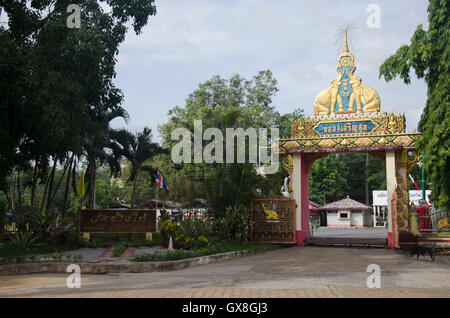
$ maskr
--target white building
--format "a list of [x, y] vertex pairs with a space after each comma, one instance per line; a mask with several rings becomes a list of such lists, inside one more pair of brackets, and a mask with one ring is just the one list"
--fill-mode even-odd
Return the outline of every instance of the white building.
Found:
[[318, 208], [318, 210], [327, 211], [327, 227], [332, 228], [339, 228], [372, 227], [373, 225], [372, 207], [366, 205], [350, 198], [347, 196], [346, 198], [338, 201], [333, 202]]

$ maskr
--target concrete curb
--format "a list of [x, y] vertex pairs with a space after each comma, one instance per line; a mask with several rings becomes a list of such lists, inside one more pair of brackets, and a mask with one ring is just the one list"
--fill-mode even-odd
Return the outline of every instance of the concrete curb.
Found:
[[[265, 249], [261, 250], [248, 250], [203, 256], [194, 258], [173, 261], [155, 262], [135, 262], [115, 264], [87, 263], [80, 263], [81, 274], [95, 274], [118, 273], [128, 273], [161, 272], [178, 270], [190, 267], [214, 263], [221, 261], [233, 259], [248, 255], [253, 255], [265, 252], [274, 249]], [[66, 273], [67, 266], [71, 264], [77, 264], [74, 262], [57, 262], [53, 263], [25, 263], [0, 265], [0, 276], [5, 275], [27, 274], [40, 273]]]

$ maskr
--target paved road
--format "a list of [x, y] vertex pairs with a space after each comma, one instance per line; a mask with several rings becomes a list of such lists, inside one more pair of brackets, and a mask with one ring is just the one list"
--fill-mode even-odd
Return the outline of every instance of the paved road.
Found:
[[[247, 297], [251, 298], [268, 297], [450, 297], [450, 260], [448, 256], [438, 256], [434, 263], [386, 249], [339, 248], [325, 247], [292, 247], [267, 252], [262, 254], [176, 271], [133, 274], [83, 275], [81, 289], [68, 289], [65, 285], [67, 276], [62, 274], [44, 274], [0, 276], [0, 297], [184, 297], [205, 297], [209, 298], [222, 297]], [[381, 269], [381, 289], [369, 289], [366, 284], [368, 274], [366, 270], [369, 264], [378, 264]]]
[[322, 237], [346, 237], [367, 238], [387, 238], [387, 228], [363, 228], [345, 229], [331, 228], [321, 227], [320, 229], [313, 232], [313, 236]]

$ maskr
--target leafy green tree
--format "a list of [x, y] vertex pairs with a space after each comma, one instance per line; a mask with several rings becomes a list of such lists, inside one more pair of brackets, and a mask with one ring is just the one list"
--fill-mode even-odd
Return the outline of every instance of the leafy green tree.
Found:
[[435, 205], [443, 208], [450, 209], [450, 84], [450, 2], [445, 0], [430, 0], [428, 8], [428, 19], [429, 25], [428, 30], [424, 30], [422, 25], [418, 26], [411, 39], [411, 44], [402, 46], [380, 66], [380, 77], [384, 76], [385, 81], [390, 81], [399, 76], [406, 84], [410, 84], [410, 72], [413, 68], [417, 76], [424, 79], [428, 86], [427, 101], [419, 125], [421, 136], [419, 143], [419, 150], [423, 153], [426, 173], [432, 189], [432, 199]]
[[291, 127], [292, 121], [304, 117], [304, 110], [300, 108], [296, 108], [292, 113], [288, 113], [280, 116], [278, 120], [279, 122], [278, 126], [280, 130], [280, 138], [290, 138], [291, 136]]
[[331, 154], [322, 159], [318, 159], [313, 165], [309, 174], [310, 196], [310, 200], [323, 204], [329, 203], [342, 198], [345, 193], [345, 189], [347, 189], [347, 182], [343, 174], [343, 164], [335, 154]]
[[[248, 80], [236, 74], [227, 79], [216, 76], [203, 83], [192, 93], [186, 98], [184, 107], [177, 106], [169, 111], [170, 120], [165, 124], [158, 127], [162, 137], [164, 146], [170, 149], [177, 141], [171, 141], [171, 132], [176, 128], [186, 127], [193, 134], [193, 128], [194, 120], [202, 120], [202, 132], [211, 127], [218, 128], [224, 137], [223, 149], [226, 150], [226, 128], [264, 128], [286, 126], [290, 125], [288, 116], [280, 120], [280, 115], [272, 104], [273, 97], [278, 90], [277, 83], [270, 70], [260, 72]], [[224, 215], [226, 207], [231, 206], [249, 205], [250, 200], [256, 193], [256, 189], [267, 189], [271, 185], [276, 184], [276, 194], [278, 194], [282, 182], [281, 171], [275, 176], [269, 176], [265, 179], [257, 175], [253, 164], [243, 163], [227, 164], [224, 155], [222, 163], [183, 164], [175, 173], [178, 178], [182, 176], [187, 180], [201, 186], [201, 193], [215, 212]], [[203, 141], [203, 147], [210, 142]], [[248, 159], [248, 146], [245, 153]], [[172, 178], [169, 173], [168, 180]]]
[[386, 189], [386, 172], [384, 163], [379, 159], [369, 155], [369, 156], [363, 153], [353, 153], [351, 154], [339, 154], [338, 159], [341, 163], [341, 172], [347, 183], [345, 190], [347, 195], [360, 202], [364, 203], [366, 202], [365, 175], [366, 165], [367, 163], [368, 189], [368, 204], [372, 203], [372, 190], [381, 190]]
[[[122, 94], [114, 84], [116, 58], [119, 46], [126, 37], [127, 25], [131, 24], [137, 35], [147, 23], [149, 17], [157, 12], [153, 0], [106, 0], [102, 1], [88, 0], [22, 1], [0, 0], [0, 11], [8, 17], [8, 23], [0, 26], [0, 111], [3, 115], [0, 120], [0, 140], [2, 147], [0, 158], [0, 188], [9, 198], [11, 209], [17, 197], [19, 203], [14, 210], [15, 215], [21, 210], [29, 213], [36, 210], [49, 212], [55, 201], [59, 186], [65, 186], [64, 210], [68, 199], [69, 185], [75, 181], [76, 159], [81, 156], [83, 148], [88, 149], [85, 137], [92, 137], [97, 125], [105, 127], [105, 121], [99, 120], [97, 114], [113, 114], [121, 111]], [[81, 9], [81, 28], [69, 29], [66, 24], [68, 4], [78, 4]], [[24, 191], [24, 185], [31, 188], [31, 197], [29, 205], [20, 209], [24, 198], [17, 190]], [[41, 185], [43, 189], [39, 207], [36, 189]], [[94, 151], [89, 149], [94, 175], [95, 167]], [[11, 179], [15, 186], [7, 182], [13, 168], [16, 172]], [[58, 166], [63, 166], [63, 173], [58, 177]], [[101, 4], [107, 4], [112, 10], [105, 10]], [[97, 140], [90, 145], [98, 145]]]

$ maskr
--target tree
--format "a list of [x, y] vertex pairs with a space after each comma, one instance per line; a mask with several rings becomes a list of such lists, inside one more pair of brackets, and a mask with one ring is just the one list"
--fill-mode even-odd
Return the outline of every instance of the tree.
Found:
[[[83, 147], [87, 148], [86, 137], [92, 137], [96, 125], [105, 126], [103, 121], [99, 124], [93, 114], [113, 114], [121, 111], [122, 93], [114, 85], [116, 56], [127, 31], [127, 26], [130, 22], [137, 35], [147, 23], [148, 17], [157, 13], [153, 0], [137, 0], [132, 2], [125, 0], [84, 1], [78, 0], [27, 1], [0, 0], [0, 12], [6, 14], [9, 23], [0, 25], [0, 111], [3, 115], [0, 120], [0, 141], [2, 145], [0, 160], [0, 189], [8, 196], [10, 208], [15, 206], [14, 201], [18, 202], [21, 208], [24, 201], [23, 193], [14, 194], [17, 190], [24, 191], [24, 186], [32, 188], [30, 204], [21, 212], [33, 213], [37, 210], [49, 211], [60, 186], [65, 177], [65, 202], [67, 199], [71, 176], [74, 182], [76, 157], [81, 156]], [[69, 29], [66, 24], [68, 4], [78, 4], [81, 9], [81, 28]], [[44, 188], [39, 209], [36, 188], [44, 184]], [[13, 170], [14, 187], [10, 190], [7, 179]], [[58, 166], [63, 166], [63, 173], [58, 177]], [[103, 4], [108, 4], [111, 10], [105, 10]], [[94, 171], [95, 176], [95, 160], [91, 160]]]
[[342, 198], [347, 188], [347, 182], [344, 176], [343, 169], [344, 171], [343, 164], [335, 154], [331, 154], [322, 159], [318, 159], [313, 165], [309, 174], [310, 194], [310, 199], [313, 201], [324, 204], [329, 203]]
[[[208, 128], [218, 128], [224, 137], [223, 151], [226, 150], [225, 138], [226, 134], [226, 128], [257, 128], [279, 127], [281, 123], [286, 126], [287, 119], [280, 121], [280, 115], [272, 104], [272, 99], [278, 90], [277, 83], [270, 70], [260, 72], [248, 80], [236, 74], [227, 79], [216, 76], [203, 83], [192, 93], [186, 98], [184, 107], [177, 106], [169, 111], [170, 120], [165, 124], [158, 127], [162, 136], [164, 148], [171, 148], [177, 141], [171, 141], [171, 132], [176, 128], [186, 127], [193, 134], [193, 128], [194, 120], [202, 120], [202, 133]], [[272, 182], [261, 182], [262, 177], [257, 176], [253, 165], [246, 163], [227, 164], [224, 155], [222, 163], [184, 164], [177, 173], [178, 178], [182, 175], [188, 180], [201, 186], [201, 191], [214, 211], [218, 213], [225, 213], [225, 208], [229, 206], [249, 205], [250, 200], [256, 194], [256, 188], [267, 187]], [[281, 175], [277, 173], [278, 183], [276, 192], [278, 195], [281, 184]], [[246, 146], [246, 159], [250, 150]], [[204, 146], [211, 141], [203, 141]], [[268, 178], [272, 180], [272, 175]]]
[[[133, 183], [131, 199], [131, 207], [134, 208], [136, 200], [135, 196], [136, 192], [137, 183], [141, 169], [142, 169], [144, 162], [152, 158], [156, 155], [167, 152], [157, 144], [151, 141], [152, 137], [151, 128], [145, 127], [143, 131], [136, 134], [133, 134], [124, 129], [111, 132], [111, 137], [113, 138], [114, 150], [116, 155], [125, 157], [131, 163], [131, 172], [128, 180]], [[155, 174], [156, 170], [151, 169], [150, 173]]]
[[385, 81], [390, 81], [399, 76], [406, 84], [410, 84], [410, 70], [414, 69], [417, 76], [424, 79], [428, 86], [427, 101], [419, 123], [419, 129], [421, 133], [421, 137], [418, 143], [419, 151], [423, 153], [427, 178], [431, 185], [433, 205], [450, 210], [450, 80], [450, 2], [445, 0], [430, 0], [428, 8], [428, 17], [429, 25], [428, 30], [424, 30], [422, 25], [419, 25], [411, 39], [411, 44], [402, 46], [380, 66], [380, 77], [384, 76]]
[[280, 116], [279, 120], [279, 124], [278, 126], [280, 130], [280, 138], [290, 138], [291, 136], [291, 125], [293, 120], [296, 120], [304, 117], [304, 110], [300, 108], [296, 108], [292, 113], [288, 113]]
[[122, 118], [127, 119], [128, 115], [122, 107], [117, 106], [113, 109], [107, 109], [98, 107], [90, 110], [90, 120], [82, 136], [82, 145], [85, 155], [89, 162], [87, 174], [88, 176], [89, 200], [88, 205], [89, 209], [95, 209], [95, 191], [96, 181], [97, 159], [100, 159], [100, 163], [107, 162], [109, 165], [111, 170], [111, 174], [116, 175], [120, 172], [120, 154], [114, 151], [115, 147], [114, 134], [113, 130], [109, 126], [111, 121], [116, 118]]

